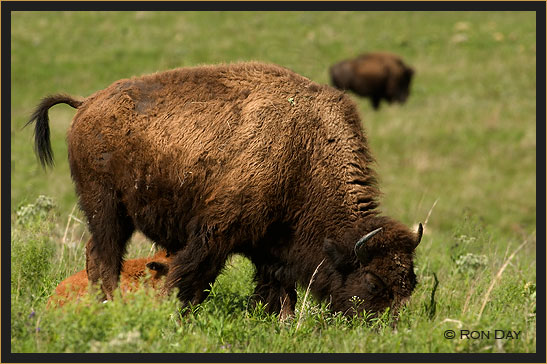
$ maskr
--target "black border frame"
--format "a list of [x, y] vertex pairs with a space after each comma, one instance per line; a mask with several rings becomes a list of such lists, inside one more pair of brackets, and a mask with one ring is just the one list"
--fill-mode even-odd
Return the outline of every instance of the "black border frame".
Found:
[[138, 10], [149, 11], [191, 11], [207, 10], [224, 11], [257, 11], [261, 10], [268, 11], [322, 11], [343, 10], [350, 11], [354, 10], [379, 11], [484, 11], [492, 10], [501, 11], [540, 11], [542, 1], [502, 1], [494, 3], [490, 1], [362, 1], [216, 1], [113, 1], [98, 0], [100, 1], [3, 1], [8, 11], [21, 11], [25, 10], [42, 11], [130, 11]]
[[[11, 323], [5, 319], [11, 316], [10, 290], [9, 286], [11, 253], [9, 245], [2, 244], [1, 272], [2, 280], [1, 291], [4, 297], [1, 304], [1, 312], [4, 319], [1, 329], [2, 337], [0, 362], [30, 362], [58, 363], [79, 362], [129, 362], [133, 363], [144, 362], [247, 362], [379, 362], [504, 362], [546, 362], [545, 341], [545, 259], [546, 254], [545, 247], [545, 199], [546, 174], [545, 124], [546, 118], [545, 101], [546, 97], [545, 50], [545, 30], [546, 3], [542, 1], [504, 1], [500, 2], [480, 1], [451, 1], [447, 2], [411, 1], [364, 1], [313, 2], [301, 1], [291, 2], [203, 1], [176, 2], [166, 1], [136, 1], [132, 2], [88, 1], [75, 2], [59, 1], [1, 1], [1, 94], [1, 115], [3, 120], [11, 119], [11, 11], [131, 11], [137, 10], [152, 11], [188, 11], [192, 10], [239, 11], [307, 11], [311, 10], [326, 11], [343, 10], [368, 11], [536, 11], [536, 185], [540, 187], [536, 192], [536, 226], [539, 221], [542, 228], [537, 231], [537, 256], [540, 260], [537, 270], [537, 320], [536, 353], [387, 353], [383, 354], [373, 353], [310, 354], [300, 353], [242, 354], [207, 353], [203, 354], [193, 353], [96, 354], [80, 353], [69, 354], [11, 353]], [[1, 207], [2, 217], [2, 240], [10, 241], [11, 187], [11, 164], [9, 158], [11, 154], [11, 134], [8, 130], [8, 122], [1, 122], [1, 168], [2, 176], [1, 193], [4, 198]]]

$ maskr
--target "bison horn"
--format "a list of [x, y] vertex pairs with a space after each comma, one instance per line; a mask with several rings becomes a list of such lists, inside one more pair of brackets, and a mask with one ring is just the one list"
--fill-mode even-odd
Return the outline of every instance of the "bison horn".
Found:
[[354, 248], [355, 253], [358, 258], [361, 262], [365, 264], [369, 259], [365, 243], [376, 234], [382, 230], [384, 228], [380, 227], [370, 232], [362, 237], [356, 244]]
[[421, 240], [423, 233], [423, 226], [420, 222], [419, 224], [417, 233], [417, 237], [416, 242], [414, 248], [416, 248], [419, 244]]

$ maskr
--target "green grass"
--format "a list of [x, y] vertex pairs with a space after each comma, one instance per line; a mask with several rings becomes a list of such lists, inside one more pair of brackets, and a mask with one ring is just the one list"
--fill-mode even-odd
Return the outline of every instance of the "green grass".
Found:
[[[11, 310], [12, 352], [535, 352], [536, 213], [535, 14], [531, 12], [273, 12], [265, 13], [233, 12], [16, 12], [12, 14], [12, 90], [11, 147], [12, 253]], [[211, 296], [190, 315], [178, 320], [174, 298], [158, 301], [145, 291], [133, 293], [130, 305], [118, 300], [102, 306], [91, 301], [59, 310], [46, 310], [47, 298], [61, 280], [85, 267], [84, 245], [89, 237], [81, 220], [68, 167], [65, 134], [75, 110], [61, 105], [49, 110], [56, 167], [44, 172], [35, 159], [31, 128], [21, 129], [41, 97], [58, 92], [87, 96], [118, 79], [181, 66], [244, 60], [259, 60], [281, 64], [320, 83], [328, 83], [328, 65], [367, 50], [388, 50], [399, 54], [417, 70], [409, 101], [404, 105], [384, 105], [375, 113], [367, 100], [352, 96], [358, 105], [380, 175], [382, 211], [412, 226], [429, 218], [421, 245], [417, 248], [416, 267], [419, 283], [395, 330], [385, 318], [366, 324], [361, 318], [349, 320], [329, 312], [323, 303], [312, 301], [301, 307], [305, 287], [300, 287], [296, 317], [283, 323], [260, 308], [250, 309], [247, 303], [253, 289], [253, 265], [239, 255], [232, 258], [213, 286]], [[448, 340], [442, 336], [446, 329], [522, 331], [518, 340]], [[128, 258], [148, 254], [152, 243], [137, 235], [130, 246]], [[529, 241], [510, 261], [499, 280], [494, 279], [512, 252], [525, 241]], [[40, 194], [53, 197], [54, 205], [43, 199], [36, 201]], [[432, 304], [434, 273], [439, 281]]]

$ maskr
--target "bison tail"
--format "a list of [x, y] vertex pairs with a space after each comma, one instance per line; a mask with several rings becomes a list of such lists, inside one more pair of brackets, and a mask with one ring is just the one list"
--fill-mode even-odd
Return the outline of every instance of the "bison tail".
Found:
[[60, 94], [45, 97], [36, 108], [30, 119], [24, 127], [35, 122], [35, 128], [34, 132], [35, 142], [35, 152], [40, 162], [43, 167], [54, 165], [53, 158], [53, 154], [51, 146], [50, 137], [48, 110], [53, 106], [60, 103], [65, 103], [76, 109], [81, 106], [82, 102], [74, 99], [71, 96]]

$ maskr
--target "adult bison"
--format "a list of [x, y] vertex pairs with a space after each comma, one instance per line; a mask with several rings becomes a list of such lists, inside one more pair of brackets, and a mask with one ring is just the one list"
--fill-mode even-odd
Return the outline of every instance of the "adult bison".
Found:
[[35, 122], [35, 147], [42, 165], [52, 164], [47, 110], [55, 104], [66, 103], [78, 109], [67, 135], [69, 162], [80, 205], [86, 216], [92, 237], [87, 245], [87, 274], [92, 282], [102, 281], [102, 291], [110, 298], [117, 284], [126, 244], [134, 230], [138, 229], [173, 255], [166, 283], [168, 288], [179, 288], [178, 295], [183, 304], [202, 302], [206, 296], [204, 292], [215, 279], [230, 254], [240, 253], [250, 258], [256, 267], [256, 296], [264, 300], [270, 312], [293, 313], [296, 301], [295, 283], [307, 286], [316, 270], [311, 290], [319, 299], [329, 299], [332, 310], [353, 313], [352, 297], [357, 296], [363, 300], [357, 309], [377, 312], [388, 307], [396, 308], [409, 297], [416, 284], [413, 268], [413, 252], [421, 238], [422, 228], [415, 234], [402, 224], [380, 214], [373, 162], [355, 105], [346, 95], [330, 87], [319, 85], [281, 66], [253, 63], [183, 68], [119, 81], [81, 101], [65, 95], [48, 96], [38, 106], [29, 123]]
[[[124, 260], [120, 278], [120, 285], [123, 293], [127, 291], [132, 291], [140, 287], [142, 282], [148, 287], [162, 289], [161, 284], [169, 269], [169, 259], [164, 251], [159, 251], [153, 257]], [[48, 301], [48, 306], [54, 306], [61, 307], [67, 302], [72, 299], [78, 299], [87, 293], [89, 284], [86, 271], [82, 270], [67, 278], [60, 283], [56, 288], [54, 293]]]
[[382, 52], [370, 53], [361, 55], [354, 59], [342, 61], [331, 66], [329, 70], [332, 85], [341, 90], [350, 90], [361, 96], [370, 98], [373, 108], [378, 109], [383, 98], [390, 103], [394, 101], [404, 103], [408, 97], [410, 92], [410, 86], [414, 70], [412, 67], [406, 65], [399, 56], [393, 54]]

